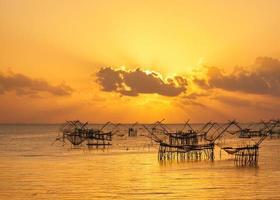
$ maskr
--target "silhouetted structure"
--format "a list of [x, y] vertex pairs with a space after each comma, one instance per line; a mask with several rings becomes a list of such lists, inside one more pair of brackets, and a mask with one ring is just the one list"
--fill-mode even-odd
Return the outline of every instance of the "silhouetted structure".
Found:
[[[237, 134], [239, 138], [243, 138], [260, 137], [258, 141], [253, 143], [254, 144], [245, 144], [237, 146], [239, 147], [229, 146], [224, 147], [220, 148], [222, 149], [229, 154], [234, 155], [234, 163], [239, 166], [258, 166], [259, 148], [260, 146], [265, 139], [272, 134], [273, 134], [274, 129], [280, 125], [280, 121], [272, 121], [272, 120], [268, 122], [263, 122], [262, 120], [261, 125], [262, 123], [263, 127], [261, 127], [257, 130], [253, 130], [248, 128], [244, 128], [244, 129], [240, 127], [236, 121], [235, 124], [240, 130], [234, 132], [230, 132], [232, 135]], [[246, 135], [246, 137], [243, 136]]]
[[[105, 148], [107, 146], [111, 145], [112, 138], [114, 131], [118, 126], [110, 122], [108, 122], [98, 129], [88, 128], [88, 123], [83, 123], [78, 120], [74, 121], [66, 121], [66, 123], [61, 127], [62, 136], [56, 139], [65, 143], [65, 140], [68, 140], [71, 144], [75, 146], [79, 146], [83, 144], [84, 142], [90, 148], [94, 147], [98, 148], [99, 147]], [[112, 130], [105, 132], [104, 129], [110, 124], [114, 126]]]
[[[185, 123], [183, 128], [174, 132], [168, 129], [166, 125], [162, 124], [163, 120], [157, 122], [153, 125], [151, 129], [144, 125], [143, 125], [145, 129], [149, 132], [150, 138], [159, 144], [158, 156], [159, 160], [168, 160], [172, 159], [183, 160], [200, 160], [204, 159], [209, 160], [214, 160], [214, 147], [215, 141], [221, 136], [219, 135], [212, 139], [207, 137], [207, 133], [217, 124], [210, 122], [206, 123], [201, 129], [194, 130], [188, 122]], [[165, 137], [161, 138], [155, 134], [157, 133], [156, 129], [159, 125], [161, 132]], [[187, 126], [189, 128], [186, 130]]]
[[135, 122], [132, 126], [128, 128], [128, 136], [131, 137], [136, 137], [137, 135], [138, 130], [137, 130], [136, 126], [138, 125], [138, 122]]

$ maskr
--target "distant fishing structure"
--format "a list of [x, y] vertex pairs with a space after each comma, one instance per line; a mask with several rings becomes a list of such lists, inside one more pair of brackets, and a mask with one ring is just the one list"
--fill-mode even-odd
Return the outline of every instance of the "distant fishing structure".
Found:
[[[198, 144], [198, 141], [201, 136], [201, 134], [193, 130], [187, 122], [186, 122], [181, 130], [172, 131], [168, 129], [166, 125], [162, 123], [163, 120], [158, 121], [150, 128], [145, 125], [142, 126], [147, 130], [150, 135], [149, 136], [152, 140], [159, 144], [158, 157], [160, 161], [177, 159], [178, 160], [191, 160], [210, 159], [214, 159], [213, 151], [213, 147], [210, 145]], [[161, 133], [163, 137], [161, 137], [156, 133]], [[185, 130], [187, 126], [191, 129]]]
[[[189, 121], [186, 122], [181, 130], [172, 131], [168, 129], [168, 127], [162, 123], [163, 119], [162, 121], [157, 121], [151, 129], [144, 125], [145, 129], [149, 132], [151, 139], [159, 144], [158, 157], [160, 161], [176, 159], [179, 160], [190, 160], [194, 161], [203, 160], [214, 160], [214, 153], [215, 141], [219, 139], [234, 122], [231, 122], [222, 130], [214, 137], [209, 137], [208, 133], [209, 133], [211, 129], [216, 128], [218, 131], [218, 123], [208, 122], [199, 129], [194, 129], [189, 123]], [[155, 134], [155, 130], [159, 125], [161, 132], [165, 137], [161, 138]]]
[[233, 135], [237, 134], [239, 138], [245, 139], [249, 140], [249, 139], [257, 137], [260, 138], [256, 141], [252, 140], [249, 142], [232, 146], [225, 146], [220, 148], [231, 155], [234, 155], [234, 161], [235, 165], [240, 166], [257, 166], [258, 162], [259, 152], [259, 148], [262, 143], [268, 136], [272, 136], [280, 133], [276, 129], [280, 127], [280, 121], [278, 120], [271, 120], [267, 122], [262, 121], [259, 123], [254, 125], [258, 125], [258, 126], [257, 130], [251, 127], [255, 124], [252, 124], [245, 128], [243, 128], [236, 122], [234, 123], [236, 127], [238, 127], [239, 130], [232, 132], [228, 132], [232, 135]]
[[137, 137], [138, 135], [139, 126], [144, 127], [146, 134], [140, 134], [139, 136], [145, 136], [158, 145], [158, 160], [162, 162], [175, 160], [180, 161], [197, 161], [206, 160], [215, 161], [215, 147], [218, 147], [220, 150], [225, 152], [229, 155], [233, 156], [234, 164], [238, 166], [258, 166], [259, 149], [264, 140], [268, 137], [275, 137], [279, 138], [280, 134], [280, 120], [271, 120], [267, 122], [262, 121], [258, 123], [242, 124], [234, 120], [222, 124], [210, 121], [199, 126], [195, 126], [186, 121], [181, 129], [177, 130], [172, 130], [168, 125], [163, 123], [164, 119], [149, 125], [136, 122], [127, 128], [127, 124], [123, 133], [120, 133], [119, 126], [122, 124], [116, 124], [109, 122], [99, 126], [101, 128], [90, 128], [87, 121], [84, 123], [78, 120], [70, 121], [66, 121], [60, 129], [61, 135], [57, 137], [56, 141], [60, 141], [64, 144], [68, 142], [75, 147], [87, 146], [89, 148], [105, 148], [112, 145], [113, 136], [120, 137], [126, 136], [124, 139]]
[[138, 129], [136, 127], [138, 124], [138, 122], [133, 123], [135, 124], [131, 124], [133, 125], [129, 127], [128, 130], [128, 137], [136, 137], [137, 135]]
[[[62, 141], [64, 145], [66, 141], [68, 141], [74, 146], [79, 146], [85, 143], [88, 147], [89, 148], [90, 148], [94, 147], [99, 148], [99, 147], [104, 148], [111, 145], [112, 137], [116, 132], [117, 129], [119, 125], [118, 124], [116, 125], [110, 122], [108, 122], [103, 125], [99, 129], [97, 128], [93, 129], [88, 127], [88, 122], [84, 123], [78, 120], [74, 121], [67, 121], [62, 125], [61, 129], [62, 135], [55, 140]], [[113, 125], [113, 129], [112, 127], [109, 131], [104, 131], [105, 128], [110, 125]]]

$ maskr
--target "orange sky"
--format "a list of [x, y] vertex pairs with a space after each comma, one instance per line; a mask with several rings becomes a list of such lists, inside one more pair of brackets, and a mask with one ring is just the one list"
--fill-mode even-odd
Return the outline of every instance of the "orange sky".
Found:
[[109, 120], [117, 122], [151, 122], [164, 118], [169, 122], [182, 122], [189, 119], [194, 122], [212, 120], [222, 121], [233, 118], [247, 121], [279, 117], [280, 77], [280, 16], [279, 12], [280, 2], [276, 0], [231, 0], [227, 1], [221, 0], [175, 0], [171, 1], [157, 0], [142, 1], [134, 0], [107, 0], [103, 1], [91, 0], [59, 0], [38, 1], [34, 0], [0, 0], [0, 123], [21, 123], [62, 122], [69, 119], [79, 119], [94, 122], [104, 122]]

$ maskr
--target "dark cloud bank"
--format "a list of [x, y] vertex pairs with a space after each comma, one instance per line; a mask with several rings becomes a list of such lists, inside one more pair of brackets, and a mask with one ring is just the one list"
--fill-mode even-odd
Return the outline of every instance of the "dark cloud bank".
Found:
[[96, 74], [97, 78], [97, 82], [101, 85], [103, 90], [109, 92], [117, 92], [122, 95], [131, 96], [137, 96], [140, 94], [157, 94], [165, 96], [177, 96], [187, 91], [187, 79], [181, 76], [177, 76], [163, 80], [161, 76], [157, 73], [153, 72], [151, 73], [147, 73], [140, 69], [133, 70], [129, 71], [118, 69], [113, 69], [109, 67], [105, 68], [101, 68]]
[[218, 88], [230, 91], [239, 91], [248, 93], [265, 95], [280, 96], [280, 60], [268, 57], [260, 57], [256, 59], [256, 60], [251, 70], [245, 70], [244, 68], [236, 67], [232, 73], [228, 74], [223, 73], [222, 70], [216, 67], [210, 67], [208, 70], [208, 81], [204, 80], [200, 80], [196, 79], [194, 82], [199, 85], [203, 88], [207, 89], [214, 88]]
[[7, 92], [12, 91], [16, 92], [17, 95], [39, 95], [37, 94], [41, 92], [45, 92], [58, 96], [66, 96], [71, 94], [73, 90], [72, 88], [64, 84], [56, 85], [55, 86], [50, 84], [46, 81], [42, 79], [33, 79], [25, 75], [17, 73], [11, 73], [5, 74], [0, 72], [0, 94], [3, 94]]

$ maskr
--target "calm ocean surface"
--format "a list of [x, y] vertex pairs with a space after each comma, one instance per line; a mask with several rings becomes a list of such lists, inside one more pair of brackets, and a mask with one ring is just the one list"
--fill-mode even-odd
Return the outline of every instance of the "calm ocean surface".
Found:
[[109, 149], [104, 151], [100, 150], [74, 149], [68, 144], [64, 146], [58, 143], [52, 144], [58, 133], [58, 125], [19, 125], [15, 126], [9, 125], [0, 125], [0, 200], [27, 199], [128, 199], [280, 199], [279, 185], [280, 181], [280, 139], [267, 139], [262, 145], [260, 151], [259, 167], [255, 168], [234, 166], [233, 160], [224, 154], [220, 155], [220, 150], [216, 150], [216, 160], [212, 162], [208, 161], [178, 163], [176, 161], [163, 165], [157, 161], [157, 146], [145, 137], [113, 137], [113, 146]]

